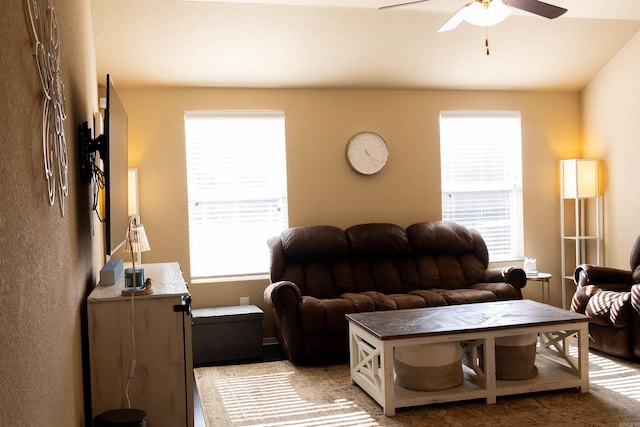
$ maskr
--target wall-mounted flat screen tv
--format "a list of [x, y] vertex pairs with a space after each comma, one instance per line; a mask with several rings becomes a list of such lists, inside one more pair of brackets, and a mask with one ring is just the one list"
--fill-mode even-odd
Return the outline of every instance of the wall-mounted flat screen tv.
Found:
[[106, 93], [107, 102], [105, 111], [104, 126], [105, 131], [104, 140], [106, 157], [104, 161], [105, 185], [105, 214], [104, 212], [106, 249], [107, 255], [113, 255], [118, 248], [124, 244], [129, 219], [128, 214], [128, 115], [118, 94], [112, 77], [107, 74]]

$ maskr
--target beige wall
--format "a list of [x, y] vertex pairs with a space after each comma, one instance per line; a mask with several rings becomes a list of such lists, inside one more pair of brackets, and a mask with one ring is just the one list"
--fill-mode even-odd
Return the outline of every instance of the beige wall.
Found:
[[640, 222], [638, 218], [640, 203], [637, 174], [638, 160], [640, 156], [640, 87], [638, 83], [637, 71], [640, 67], [640, 32], [607, 64], [591, 82], [583, 94], [584, 139], [583, 156], [603, 159], [604, 209], [604, 242], [605, 264], [609, 266], [628, 269], [630, 250], [636, 238], [640, 233]]
[[62, 218], [58, 205], [49, 206], [44, 170], [41, 138], [43, 97], [34, 58], [24, 1], [3, 1], [0, 7], [0, 92], [2, 99], [0, 106], [0, 255], [0, 382], [1, 394], [0, 425], [4, 427], [40, 426], [79, 427], [85, 425], [84, 408], [88, 391], [82, 384], [87, 379], [83, 357], [86, 341], [85, 299], [94, 280], [95, 265], [99, 265], [101, 256], [96, 260], [87, 186], [79, 182], [77, 163], [77, 127], [81, 122], [90, 120], [97, 105], [95, 58], [89, 0], [55, 1], [60, 37], [61, 76], [65, 85], [67, 119], [64, 124], [69, 162], [69, 193]]
[[[558, 159], [577, 156], [580, 152], [581, 122], [580, 95], [573, 93], [348, 90], [174, 89], [121, 89], [120, 93], [129, 115], [130, 137], [130, 166], [139, 168], [141, 216], [153, 250], [143, 255], [143, 262], [179, 261], [189, 281], [188, 228], [183, 114], [185, 110], [284, 110], [286, 117], [287, 156], [290, 225], [329, 224], [344, 227], [363, 222], [386, 221], [405, 225], [424, 220], [437, 220], [441, 218], [438, 117], [441, 110], [473, 109], [522, 111], [525, 226], [525, 254], [538, 259], [538, 269], [553, 273], [551, 299], [554, 304], [560, 306], [559, 216]], [[351, 171], [344, 160], [345, 143], [355, 133], [363, 130], [377, 131], [386, 139], [390, 149], [389, 162], [380, 174], [370, 177], [359, 176]], [[192, 283], [194, 307], [238, 305], [240, 296], [249, 296], [252, 302], [266, 309], [261, 295], [268, 281], [264, 279], [255, 281], [208, 283]], [[540, 286], [532, 282], [525, 292], [526, 297], [541, 300]], [[268, 312], [265, 323], [265, 336], [272, 336], [271, 319]]]

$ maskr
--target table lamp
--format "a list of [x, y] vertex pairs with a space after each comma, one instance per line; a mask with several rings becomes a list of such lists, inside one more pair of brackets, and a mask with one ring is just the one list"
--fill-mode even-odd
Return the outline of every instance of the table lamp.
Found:
[[136, 216], [132, 216], [129, 221], [125, 243], [125, 252], [132, 254], [132, 268], [125, 269], [125, 287], [121, 294], [126, 295], [130, 295], [131, 293], [140, 294], [151, 294], [153, 290], [150, 285], [146, 287], [144, 276], [144, 269], [140, 267], [136, 268], [136, 257], [142, 252], [150, 251], [150, 247], [143, 224], [140, 225]]

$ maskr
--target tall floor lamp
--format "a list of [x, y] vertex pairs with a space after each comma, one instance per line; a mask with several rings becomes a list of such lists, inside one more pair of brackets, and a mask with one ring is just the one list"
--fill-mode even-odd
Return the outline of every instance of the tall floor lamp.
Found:
[[[595, 262], [601, 265], [602, 223], [602, 208], [600, 179], [600, 161], [596, 159], [570, 159], [560, 161], [561, 195], [561, 229], [562, 293], [562, 306], [566, 309], [566, 299], [565, 280], [573, 284], [573, 271], [577, 265], [594, 261], [587, 258], [587, 245], [588, 241], [595, 242], [596, 255]], [[572, 221], [565, 217], [565, 200], [572, 200], [574, 214]], [[571, 245], [576, 249], [572, 255], [575, 262], [572, 266], [566, 259]], [[587, 211], [586, 206], [586, 199], [593, 199], [593, 205], [595, 209]], [[587, 227], [587, 219], [591, 219], [592, 227]], [[592, 218], [586, 217], [589, 212], [593, 214]]]

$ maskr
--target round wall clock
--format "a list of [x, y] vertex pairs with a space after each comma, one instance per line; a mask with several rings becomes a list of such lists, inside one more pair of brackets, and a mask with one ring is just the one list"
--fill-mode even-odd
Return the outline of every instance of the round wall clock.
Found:
[[372, 175], [377, 173], [382, 170], [386, 163], [388, 158], [388, 147], [385, 141], [381, 136], [373, 132], [368, 131], [355, 134], [348, 142], [346, 148], [346, 158], [349, 165], [354, 171], [364, 175]]

